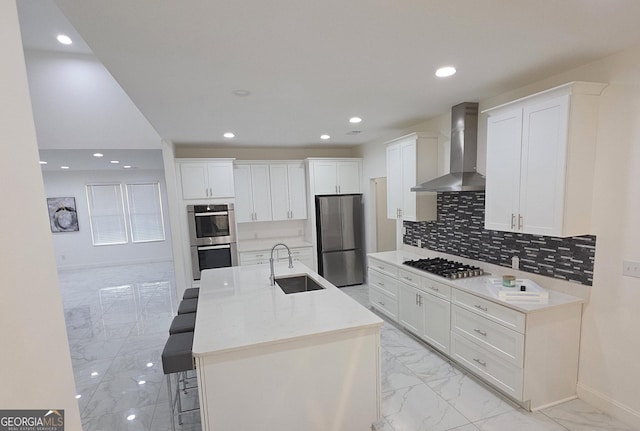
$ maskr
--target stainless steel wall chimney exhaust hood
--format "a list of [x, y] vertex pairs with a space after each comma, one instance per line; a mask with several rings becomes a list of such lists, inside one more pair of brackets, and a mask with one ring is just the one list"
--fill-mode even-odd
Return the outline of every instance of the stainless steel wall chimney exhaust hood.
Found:
[[485, 190], [485, 177], [476, 172], [478, 115], [478, 103], [466, 102], [452, 107], [452, 122], [450, 164], [450, 173], [413, 187], [411, 191], [417, 192], [480, 191]]

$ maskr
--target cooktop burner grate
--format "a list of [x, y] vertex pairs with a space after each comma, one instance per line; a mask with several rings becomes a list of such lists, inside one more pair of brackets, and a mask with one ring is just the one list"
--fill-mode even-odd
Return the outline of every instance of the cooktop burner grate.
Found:
[[408, 260], [402, 263], [404, 264], [448, 279], [454, 279], [471, 277], [483, 275], [485, 273], [481, 268], [453, 261], [441, 258], [431, 258], [429, 259]]

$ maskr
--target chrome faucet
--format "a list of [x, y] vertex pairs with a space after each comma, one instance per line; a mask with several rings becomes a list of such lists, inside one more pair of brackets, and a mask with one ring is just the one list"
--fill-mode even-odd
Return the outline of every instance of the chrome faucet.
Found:
[[277, 243], [272, 247], [269, 261], [270, 265], [270, 278], [269, 276], [271, 286], [275, 286], [275, 282], [274, 263], [273, 256], [274, 251], [279, 245], [283, 246], [287, 249], [288, 253], [289, 268], [293, 268], [293, 264], [291, 252], [288, 246], [283, 243]]

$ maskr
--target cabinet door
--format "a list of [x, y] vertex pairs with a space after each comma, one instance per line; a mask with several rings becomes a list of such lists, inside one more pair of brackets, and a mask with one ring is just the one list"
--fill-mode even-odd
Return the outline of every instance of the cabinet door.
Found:
[[306, 174], [304, 164], [288, 164], [287, 168], [289, 199], [290, 219], [307, 219], [307, 207]]
[[449, 354], [450, 330], [450, 302], [430, 294], [422, 293], [422, 302], [424, 310], [424, 328], [421, 337], [444, 353]]
[[402, 195], [401, 191], [402, 187], [402, 165], [401, 148], [400, 144], [395, 144], [387, 147], [386, 151], [387, 175], [387, 218], [392, 219], [397, 219], [399, 216], [399, 210], [402, 206]]
[[252, 191], [251, 182], [251, 169], [250, 165], [234, 165], [234, 177], [236, 194], [235, 201], [235, 217], [237, 223], [250, 222], [254, 220], [253, 211]]
[[421, 337], [423, 330], [423, 316], [422, 309], [419, 304], [419, 299], [420, 291], [404, 283], [399, 283], [398, 293], [399, 295], [399, 323], [412, 332]]
[[314, 162], [314, 174], [313, 178], [315, 191], [315, 194], [319, 195], [326, 194], [338, 194], [336, 181], [337, 175], [337, 167], [336, 162], [328, 161], [329, 162], [319, 161]]
[[417, 221], [416, 204], [416, 193], [409, 190], [416, 185], [417, 177], [416, 172], [417, 168], [416, 151], [417, 148], [415, 139], [401, 143], [402, 183], [400, 193], [402, 203], [401, 208], [401, 215], [404, 220], [413, 221]]
[[200, 199], [209, 197], [208, 178], [207, 163], [181, 163], [180, 166], [183, 199]]
[[485, 228], [490, 230], [511, 231], [517, 230], [518, 204], [520, 173], [520, 156], [522, 133], [522, 109], [516, 109], [502, 114], [489, 117], [487, 128], [487, 162], [485, 214]]
[[268, 221], [272, 220], [272, 213], [271, 198], [269, 174], [269, 166], [265, 164], [266, 165], [251, 165], [251, 183], [253, 204], [254, 220], [257, 221]]
[[289, 183], [286, 164], [271, 164], [269, 166], [272, 207], [272, 215], [274, 221], [281, 220], [286, 220], [290, 218], [290, 206]]
[[234, 188], [233, 165], [233, 161], [221, 161], [219, 162], [212, 162], [208, 163], [207, 172], [208, 170], [208, 178], [210, 190], [209, 191], [209, 197], [217, 198], [230, 197], [234, 197]]
[[560, 236], [562, 232], [564, 192], [569, 96], [564, 96], [549, 101], [525, 107], [523, 117], [522, 158], [522, 166], [520, 182], [520, 213], [522, 217], [522, 230], [527, 233], [551, 236]]
[[360, 193], [361, 176], [360, 173], [360, 162], [356, 161], [339, 161], [336, 168], [337, 172], [337, 178], [338, 192], [339, 194]]

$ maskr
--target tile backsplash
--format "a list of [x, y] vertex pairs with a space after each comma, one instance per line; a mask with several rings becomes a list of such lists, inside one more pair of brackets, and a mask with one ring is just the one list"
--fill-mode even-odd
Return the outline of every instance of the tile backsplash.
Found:
[[403, 243], [417, 247], [419, 239], [423, 248], [511, 268], [512, 256], [517, 256], [520, 260], [520, 270], [575, 282], [588, 286], [592, 286], [596, 241], [596, 237], [592, 235], [564, 238], [484, 230], [484, 214], [485, 196], [484, 192], [449, 192], [437, 194], [438, 220], [429, 222], [404, 222], [405, 231]]

